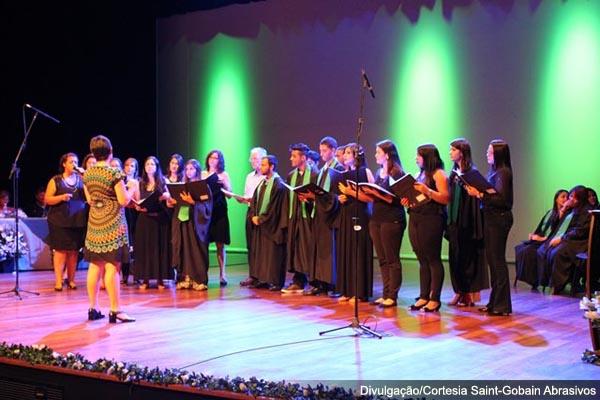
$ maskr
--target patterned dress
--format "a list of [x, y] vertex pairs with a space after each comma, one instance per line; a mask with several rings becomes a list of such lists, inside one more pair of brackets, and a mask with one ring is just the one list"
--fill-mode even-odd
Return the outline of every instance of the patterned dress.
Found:
[[90, 262], [99, 261], [114, 263], [124, 263], [129, 262], [129, 246], [128, 231], [124, 208], [118, 203], [114, 187], [125, 175], [116, 168], [105, 166], [94, 166], [85, 171], [84, 178], [84, 184], [89, 194], [91, 204], [89, 215], [84, 254], [85, 259]]

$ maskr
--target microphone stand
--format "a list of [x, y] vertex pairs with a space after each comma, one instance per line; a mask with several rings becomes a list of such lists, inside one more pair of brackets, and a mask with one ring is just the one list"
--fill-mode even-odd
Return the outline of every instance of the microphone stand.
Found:
[[363, 228], [360, 224], [360, 220], [358, 214], [359, 206], [359, 167], [361, 164], [361, 159], [365, 154], [360, 152], [360, 141], [364, 124], [364, 108], [366, 89], [374, 96], [372, 88], [367, 79], [364, 70], [362, 70], [361, 77], [360, 104], [356, 139], [357, 151], [355, 155], [355, 183], [356, 181], [354, 208], [353, 227], [355, 243], [355, 255], [356, 265], [354, 271], [354, 315], [351, 321], [348, 325], [341, 327], [319, 332], [320, 335], [348, 328], [355, 330], [357, 336], [366, 335], [382, 339], [381, 334], [360, 323], [358, 305], [359, 301], [358, 286], [359, 240], [359, 233]]
[[22, 300], [21, 293], [25, 293], [35, 295], [39, 295], [38, 292], [29, 291], [21, 289], [19, 285], [19, 241], [19, 174], [20, 170], [18, 164], [22, 154], [25, 149], [28, 136], [37, 118], [39, 111], [35, 109], [35, 113], [29, 126], [26, 125], [25, 106], [24, 104], [22, 112], [24, 135], [24, 137], [15, 159], [12, 165], [11, 171], [9, 175], [9, 179], [12, 179], [15, 215], [15, 254], [14, 256], [15, 284], [14, 288], [8, 291], [0, 292], [0, 295], [9, 293], [13, 293], [17, 296], [19, 300]]

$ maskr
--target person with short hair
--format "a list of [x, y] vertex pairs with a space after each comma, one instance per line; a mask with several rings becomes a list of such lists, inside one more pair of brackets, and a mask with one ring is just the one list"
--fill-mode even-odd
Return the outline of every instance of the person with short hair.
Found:
[[267, 150], [261, 147], [255, 147], [250, 150], [249, 162], [253, 170], [246, 176], [244, 194], [242, 199], [236, 199], [238, 202], [247, 204], [248, 208], [246, 218], [245, 230], [249, 269], [249, 274], [247, 278], [240, 282], [240, 286], [252, 286], [257, 283], [255, 267], [252, 263], [251, 252], [251, 246], [253, 241], [252, 236], [254, 232], [250, 205], [255, 191], [264, 178], [264, 176], [261, 172], [261, 162], [263, 157], [267, 156]]
[[88, 312], [88, 320], [96, 320], [105, 317], [98, 308], [98, 298], [100, 282], [103, 276], [110, 303], [109, 323], [124, 322], [132, 322], [136, 320], [121, 309], [120, 298], [120, 268], [123, 262], [129, 262], [129, 251], [128, 230], [124, 211], [124, 207], [132, 200], [133, 192], [127, 189], [123, 180], [125, 175], [116, 168], [109, 166], [113, 154], [111, 141], [101, 134], [92, 138], [90, 142], [90, 149], [97, 161], [96, 165], [86, 170], [83, 178], [85, 195], [89, 204], [90, 208], [84, 252], [84, 259], [89, 262], [87, 278], [87, 288], [90, 305]]
[[276, 172], [277, 164], [277, 158], [272, 155], [267, 155], [261, 159], [260, 171], [264, 178], [254, 192], [251, 203], [249, 215], [254, 228], [249, 256], [253, 269], [252, 273], [257, 282], [253, 287], [264, 287], [272, 291], [280, 291], [285, 281], [286, 265], [286, 230], [288, 219], [286, 212], [287, 190], [282, 180]]
[[[308, 275], [313, 268], [316, 238], [312, 234], [313, 202], [290, 190], [289, 194], [288, 213], [287, 270], [293, 274], [292, 282], [286, 287], [282, 289], [282, 293], [290, 294], [303, 292], [309, 280]], [[302, 142], [289, 146], [290, 161], [293, 168], [288, 175], [287, 184], [292, 188], [316, 182], [317, 171], [309, 166], [307, 159], [310, 148]]]
[[27, 214], [31, 217], [40, 218], [47, 217], [48, 207], [45, 201], [45, 187], [39, 187], [35, 189], [34, 198], [34, 203], [31, 208]]
[[311, 195], [314, 202], [313, 235], [317, 238], [316, 243], [315, 261], [313, 265], [313, 270], [308, 274], [313, 278], [312, 288], [304, 291], [304, 295], [313, 295], [326, 294], [332, 297], [339, 297], [339, 293], [335, 289], [337, 265], [336, 256], [336, 242], [337, 230], [336, 221], [340, 208], [338, 183], [342, 180], [344, 170], [335, 157], [337, 142], [332, 136], [326, 136], [319, 142], [319, 153], [324, 164], [317, 177], [317, 185], [323, 189], [325, 193]]

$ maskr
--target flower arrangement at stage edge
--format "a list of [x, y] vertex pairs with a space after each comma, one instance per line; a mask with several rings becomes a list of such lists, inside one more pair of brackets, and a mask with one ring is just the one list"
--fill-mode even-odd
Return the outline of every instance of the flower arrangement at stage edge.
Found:
[[[593, 335], [598, 335], [595, 337], [600, 337], [600, 293], [596, 292], [591, 300], [584, 296], [580, 302], [580, 309], [584, 311], [584, 318], [588, 319], [591, 323]], [[600, 351], [588, 350], [586, 349], [582, 356], [582, 360], [589, 363], [600, 365]]]
[[18, 243], [19, 255], [23, 255], [28, 253], [28, 248], [22, 232], [19, 232], [18, 241], [16, 238], [16, 234], [15, 230], [12, 226], [5, 224], [0, 224], [0, 261], [15, 257], [17, 245], [17, 241]]
[[584, 318], [585, 318], [591, 321], [596, 325], [600, 325], [600, 310], [599, 312], [600, 304], [600, 294], [590, 299], [584, 296], [580, 302], [580, 310], [584, 310]]
[[[314, 386], [282, 381], [276, 382], [260, 379], [253, 377], [246, 379], [238, 377], [232, 378], [228, 377], [220, 378], [175, 368], [150, 368], [138, 365], [134, 363], [122, 362], [102, 358], [92, 362], [79, 353], [69, 353], [63, 355], [42, 344], [29, 346], [20, 344], [9, 344], [5, 342], [0, 342], [0, 358], [21, 360], [34, 365], [43, 365], [75, 370], [98, 373], [112, 376], [120, 381], [135, 384], [142, 382], [165, 386], [172, 385], [179, 385], [207, 391], [226, 391], [248, 396], [249, 400], [257, 397], [268, 398], [282, 398], [296, 400], [352, 400], [356, 399], [365, 400], [387, 400], [387, 397], [370, 395], [360, 396], [351, 389], [336, 386], [330, 387], [320, 383]], [[412, 400], [428, 400], [424, 397], [412, 398]]]

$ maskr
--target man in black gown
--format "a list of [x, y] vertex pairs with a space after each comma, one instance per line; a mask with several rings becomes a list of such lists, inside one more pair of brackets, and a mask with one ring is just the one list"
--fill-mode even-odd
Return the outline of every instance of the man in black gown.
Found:
[[339, 203], [336, 197], [339, 195], [338, 184], [342, 176], [344, 169], [335, 157], [337, 142], [334, 138], [327, 136], [320, 141], [319, 148], [320, 156], [324, 163], [317, 177], [317, 185], [325, 191], [321, 194], [311, 194], [314, 201], [313, 235], [317, 238], [315, 260], [310, 276], [313, 277], [312, 288], [305, 290], [303, 295], [316, 295], [329, 292], [332, 297], [339, 297], [334, 288], [336, 280], [336, 252], [335, 239], [337, 231], [335, 224], [339, 209]]
[[255, 278], [262, 284], [268, 285], [269, 290], [280, 291], [285, 279], [286, 241], [286, 229], [288, 218], [286, 211], [287, 189], [281, 179], [275, 172], [277, 161], [276, 156], [269, 155], [262, 158], [260, 169], [261, 173], [265, 178], [255, 191], [251, 202], [249, 216], [254, 227], [251, 238], [252, 243], [249, 249], [249, 258], [254, 268], [253, 273]]
[[[308, 281], [307, 275], [312, 271], [315, 254], [315, 238], [312, 234], [312, 220], [313, 202], [302, 196], [290, 191], [288, 203], [288, 217], [287, 262], [288, 271], [294, 274], [292, 283], [281, 291], [285, 293], [301, 293]], [[293, 188], [311, 183], [316, 183], [317, 172], [309, 167], [307, 161], [308, 146], [302, 143], [290, 145], [290, 159], [293, 169], [288, 175], [287, 184]]]

